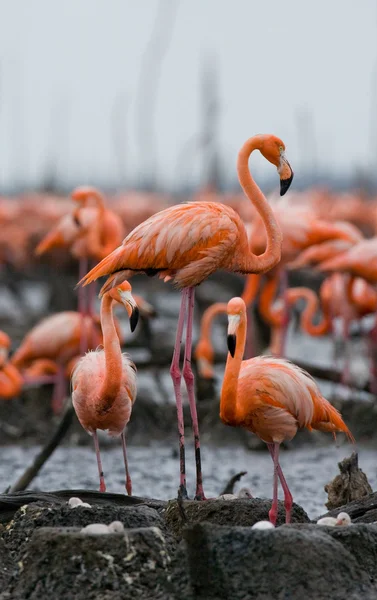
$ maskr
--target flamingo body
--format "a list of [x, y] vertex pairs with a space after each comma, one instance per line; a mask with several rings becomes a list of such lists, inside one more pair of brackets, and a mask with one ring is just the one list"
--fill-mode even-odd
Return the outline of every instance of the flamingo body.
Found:
[[78, 418], [83, 428], [91, 435], [97, 429], [108, 431], [109, 435], [116, 437], [121, 435], [130, 418], [133, 404], [136, 397], [136, 367], [128, 355], [123, 352], [122, 357], [122, 376], [119, 391], [116, 395], [110, 409], [105, 411], [98, 410], [99, 394], [104, 382], [106, 365], [104, 350], [89, 352], [79, 360], [72, 374], [72, 401]]

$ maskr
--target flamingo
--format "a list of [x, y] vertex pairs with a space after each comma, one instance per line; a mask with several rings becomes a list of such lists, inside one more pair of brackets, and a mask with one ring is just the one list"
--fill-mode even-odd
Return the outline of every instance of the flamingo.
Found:
[[343, 431], [353, 443], [353, 436], [343, 421], [339, 412], [324, 398], [315, 382], [309, 374], [285, 359], [262, 356], [243, 361], [243, 355], [245, 346], [247, 321], [245, 304], [242, 299], [235, 297], [228, 302], [228, 355], [221, 393], [220, 408], [220, 418], [227, 425], [246, 428], [266, 442], [274, 464], [273, 500], [269, 515], [270, 521], [276, 525], [278, 505], [278, 477], [284, 490], [286, 522], [290, 522], [293, 499], [279, 464], [279, 450], [281, 442], [291, 440], [296, 434], [298, 429], [303, 427], [331, 432]]
[[274, 135], [256, 135], [245, 142], [238, 155], [237, 170], [240, 183], [245, 193], [262, 217], [267, 235], [267, 248], [259, 257], [250, 252], [246, 229], [239, 215], [231, 208], [221, 203], [200, 201], [172, 206], [152, 216], [134, 229], [125, 239], [122, 245], [105, 258], [78, 283], [87, 285], [102, 276], [111, 275], [100, 292], [105, 292], [129, 277], [135, 272], [143, 272], [149, 275], [159, 274], [165, 281], [172, 280], [175, 285], [182, 290], [182, 296], [175, 344], [170, 371], [174, 387], [177, 409], [180, 452], [180, 482], [179, 493], [182, 498], [187, 498], [185, 466], [185, 453], [183, 411], [180, 384], [182, 375], [179, 367], [180, 353], [185, 317], [187, 311], [186, 337], [183, 374], [187, 389], [194, 432], [196, 465], [196, 499], [205, 499], [202, 479], [199, 432], [194, 389], [194, 375], [191, 368], [192, 332], [195, 287], [220, 268], [242, 273], [263, 273], [275, 266], [281, 258], [281, 233], [273, 213], [261, 191], [250, 174], [248, 160], [251, 152], [258, 149], [265, 158], [277, 167], [280, 178], [280, 191], [282, 195], [288, 190], [293, 178], [293, 172], [286, 158], [284, 143]]
[[360, 277], [373, 284], [377, 282], [377, 237], [361, 240], [346, 251], [320, 263], [317, 268], [320, 272], [333, 272], [338, 271]]
[[[90, 259], [101, 260], [121, 243], [124, 228], [121, 218], [106, 207], [104, 197], [96, 188], [88, 186], [81, 186], [72, 191], [71, 198], [77, 205], [74, 210], [63, 216], [57, 224], [40, 242], [34, 252], [38, 256], [55, 247], [69, 246], [72, 255], [79, 260], [79, 278], [83, 277], [88, 269]], [[82, 315], [94, 313], [95, 286], [91, 286], [87, 299], [83, 290], [79, 290], [78, 305], [78, 310]], [[84, 335], [81, 342], [81, 354], [87, 350], [87, 340]], [[89, 204], [92, 199], [95, 206]]]
[[[88, 315], [83, 317], [80, 313], [73, 311], [64, 311], [49, 316], [43, 319], [32, 328], [26, 335], [21, 344], [14, 354], [11, 360], [12, 364], [21, 371], [27, 368], [35, 361], [41, 359], [48, 359], [55, 362], [58, 368], [52, 402], [52, 408], [55, 413], [60, 412], [65, 392], [65, 370], [69, 361], [81, 353], [80, 348], [83, 335], [87, 339], [89, 348], [96, 348], [102, 341], [102, 337], [99, 322]], [[38, 369], [30, 374], [34, 382]], [[38, 373], [43, 373], [42, 367], [40, 363]], [[45, 369], [44, 374], [53, 372], [51, 370]]]
[[17, 368], [8, 361], [8, 354], [11, 343], [9, 336], [4, 332], [0, 330], [0, 399], [9, 399], [15, 397], [20, 393], [22, 386], [22, 377]]
[[131, 285], [126, 281], [103, 295], [101, 305], [101, 321], [104, 343], [104, 349], [86, 353], [77, 364], [72, 375], [72, 402], [78, 418], [82, 426], [89, 434], [93, 436], [99, 474], [101, 493], [106, 491], [97, 434], [97, 430], [108, 430], [110, 436], [121, 436], [126, 475], [126, 488], [128, 495], [132, 495], [132, 484], [128, 466], [126, 449], [125, 428], [130, 418], [133, 404], [136, 397], [136, 367], [127, 354], [121, 352], [119, 340], [113, 319], [112, 306], [114, 301], [124, 304], [130, 319], [131, 332], [135, 329], [138, 318], [138, 309], [131, 292]]

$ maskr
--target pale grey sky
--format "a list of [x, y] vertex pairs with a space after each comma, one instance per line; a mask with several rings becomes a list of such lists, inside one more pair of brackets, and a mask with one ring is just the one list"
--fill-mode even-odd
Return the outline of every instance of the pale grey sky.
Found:
[[[200, 66], [206, 54], [217, 55], [221, 104], [220, 133], [224, 159], [230, 175], [234, 170], [237, 150], [244, 140], [255, 132], [274, 132], [285, 140], [288, 155], [296, 171], [304, 170], [312, 154], [304, 157], [297, 130], [297, 110], [308, 108], [315, 118], [318, 164], [337, 171], [356, 164], [371, 165], [370, 142], [372, 81], [377, 61], [377, 6], [375, 0], [283, 0], [176, 0], [178, 5], [173, 33], [156, 91], [157, 107], [155, 117], [160, 181], [169, 185], [180, 179], [176, 169], [177, 158], [184, 142], [197, 132], [200, 125], [199, 98]], [[137, 89], [142, 57], [149, 39], [158, 7], [171, 8], [171, 0], [0, 0], [0, 185], [9, 184], [15, 175], [25, 176], [31, 185], [42, 173], [52, 147], [58, 159], [58, 176], [90, 182], [93, 176], [111, 180], [118, 174], [111, 131], [111, 116], [115, 98], [118, 98], [119, 129], [126, 136], [127, 174], [135, 177], [140, 169], [140, 154], [137, 142]], [[255, 159], [259, 173], [266, 168], [262, 161]], [[129, 107], [122, 117], [121, 104]], [[54, 142], [49, 130], [53, 122]]]

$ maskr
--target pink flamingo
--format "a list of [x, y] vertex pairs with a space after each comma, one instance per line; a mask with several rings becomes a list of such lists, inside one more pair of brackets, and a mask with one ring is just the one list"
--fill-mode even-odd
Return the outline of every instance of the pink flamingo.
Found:
[[247, 318], [245, 304], [241, 298], [233, 298], [228, 304], [228, 355], [221, 394], [220, 409], [220, 418], [227, 425], [246, 428], [266, 442], [274, 464], [273, 500], [269, 516], [271, 522], [276, 525], [278, 506], [278, 477], [284, 490], [286, 517], [286, 523], [290, 522], [292, 504], [293, 500], [279, 463], [279, 449], [282, 442], [293, 438], [299, 428], [315, 429], [330, 432], [343, 431], [352, 442], [354, 438], [338, 412], [322, 395], [313, 378], [306, 372], [287, 360], [265, 356], [260, 356], [247, 360], [243, 360], [246, 337]]
[[138, 309], [131, 292], [131, 285], [126, 281], [104, 295], [101, 304], [101, 321], [104, 343], [104, 349], [86, 353], [79, 361], [74, 369], [72, 376], [72, 402], [78, 418], [82, 426], [89, 434], [93, 435], [100, 481], [100, 492], [106, 492], [97, 434], [97, 429], [108, 430], [110, 436], [121, 436], [126, 475], [126, 489], [128, 494], [132, 496], [132, 485], [128, 467], [125, 434], [125, 428], [130, 418], [133, 404], [136, 397], [136, 367], [127, 354], [121, 352], [120, 344], [114, 322], [112, 311], [113, 301], [124, 304], [130, 319], [131, 332], [135, 329], [138, 318]]

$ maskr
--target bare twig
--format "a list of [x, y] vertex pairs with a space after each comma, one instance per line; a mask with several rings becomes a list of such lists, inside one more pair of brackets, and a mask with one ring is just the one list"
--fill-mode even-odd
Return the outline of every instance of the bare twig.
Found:
[[74, 414], [74, 409], [71, 403], [69, 403], [57, 428], [49, 440], [36, 457], [33, 462], [13, 485], [7, 490], [11, 493], [25, 490], [32, 480], [36, 477], [40, 470], [58, 446], [70, 428]]

